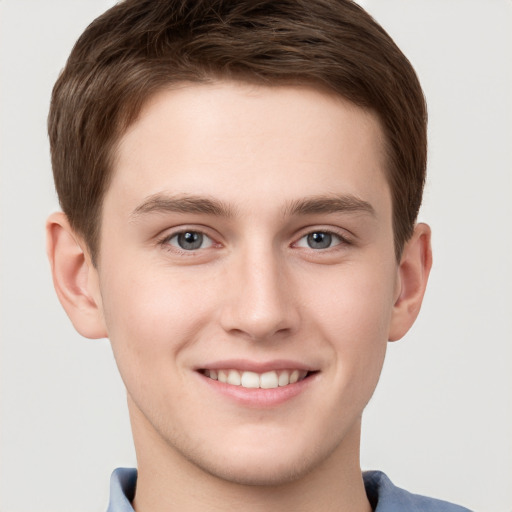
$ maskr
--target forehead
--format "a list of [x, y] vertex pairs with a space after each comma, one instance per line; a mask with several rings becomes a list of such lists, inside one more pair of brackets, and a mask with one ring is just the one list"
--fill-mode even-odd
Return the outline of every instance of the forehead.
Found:
[[281, 201], [291, 201], [305, 195], [340, 193], [358, 196], [362, 194], [389, 196], [384, 170], [384, 137], [377, 117], [334, 94], [311, 87], [301, 86], [262, 86], [236, 82], [218, 82], [207, 84], [184, 84], [162, 91], [150, 98], [137, 119], [123, 135], [117, 148], [112, 181], [107, 196], [123, 192], [125, 208], [133, 208], [142, 195], [192, 193], [196, 195], [214, 195], [233, 204], [239, 202], [247, 207], [250, 198], [262, 206]]

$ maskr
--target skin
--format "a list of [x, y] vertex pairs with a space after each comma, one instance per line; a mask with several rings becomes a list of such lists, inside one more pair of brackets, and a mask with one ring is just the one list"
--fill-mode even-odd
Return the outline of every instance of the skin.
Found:
[[[205, 85], [189, 85], [164, 91], [152, 98], [120, 141], [115, 160], [113, 178], [103, 203], [100, 251], [97, 268], [92, 265], [86, 246], [59, 212], [48, 220], [48, 250], [58, 295], [78, 331], [91, 338], [108, 336], [126, 388], [140, 475], [134, 505], [138, 512], [177, 510], [275, 510], [369, 511], [359, 464], [359, 442], [362, 413], [376, 386], [384, 359], [387, 341], [400, 338], [411, 326], [419, 310], [431, 263], [429, 227], [419, 224], [398, 263], [394, 255], [391, 194], [385, 178], [382, 128], [375, 116], [331, 94], [311, 88], [289, 86], [267, 87], [228, 82]], [[222, 392], [197, 370], [226, 360], [265, 366], [282, 360], [314, 370], [297, 394], [276, 404], [244, 402]], [[194, 250], [180, 248], [182, 230], [203, 234], [203, 245]], [[311, 233], [331, 233], [331, 244], [324, 248], [311, 247]]]

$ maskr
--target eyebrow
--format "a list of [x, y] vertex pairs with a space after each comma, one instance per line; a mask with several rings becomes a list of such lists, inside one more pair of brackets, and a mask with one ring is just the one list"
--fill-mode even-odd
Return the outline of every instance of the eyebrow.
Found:
[[[227, 218], [235, 217], [235, 208], [216, 199], [205, 196], [181, 195], [174, 196], [158, 193], [148, 197], [132, 211], [130, 217], [134, 219], [144, 214], [157, 213], [175, 213], [204, 214]], [[285, 217], [290, 216], [339, 213], [364, 213], [375, 216], [375, 211], [371, 204], [353, 195], [337, 195], [333, 196], [319, 195], [294, 200], [284, 207], [283, 213]]]
[[205, 214], [229, 218], [234, 216], [234, 212], [232, 208], [225, 204], [215, 199], [204, 196], [184, 195], [173, 196], [158, 193], [148, 197], [138, 206], [133, 211], [129, 217], [136, 218], [143, 214], [154, 213], [184, 213]]
[[350, 195], [318, 196], [308, 197], [292, 201], [285, 209], [285, 215], [306, 215], [319, 214], [342, 213], [365, 213], [375, 217], [375, 211], [373, 207], [370, 203], [355, 196]]

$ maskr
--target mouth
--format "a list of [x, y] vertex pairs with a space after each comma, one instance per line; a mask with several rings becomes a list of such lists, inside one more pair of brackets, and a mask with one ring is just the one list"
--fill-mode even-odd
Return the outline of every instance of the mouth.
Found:
[[259, 373], [252, 371], [248, 371], [227, 368], [225, 369], [201, 369], [199, 372], [210, 379], [234, 386], [238, 386], [248, 389], [274, 389], [288, 386], [295, 384], [304, 380], [316, 372], [299, 369], [285, 369], [269, 371]]

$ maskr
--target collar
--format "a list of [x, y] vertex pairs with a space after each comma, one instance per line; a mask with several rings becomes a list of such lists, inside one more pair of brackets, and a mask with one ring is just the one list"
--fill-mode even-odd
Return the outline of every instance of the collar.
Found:
[[[410, 493], [395, 486], [385, 474], [379, 471], [368, 471], [363, 473], [363, 477], [367, 495], [374, 512], [470, 512], [468, 509], [442, 501]], [[131, 502], [135, 494], [137, 475], [137, 470], [132, 468], [118, 468], [112, 473], [110, 485], [110, 501], [107, 512], [134, 512]]]

